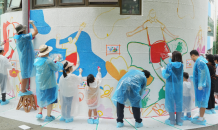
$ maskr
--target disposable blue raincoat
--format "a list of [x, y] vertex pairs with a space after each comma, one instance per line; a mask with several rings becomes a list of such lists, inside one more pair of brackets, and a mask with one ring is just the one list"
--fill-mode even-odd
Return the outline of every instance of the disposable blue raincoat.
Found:
[[[207, 108], [208, 106], [208, 101], [210, 96], [211, 86], [211, 82], [210, 73], [206, 63], [208, 63], [208, 62], [204, 57], [200, 56], [196, 61], [194, 65], [193, 72], [193, 81], [195, 92], [195, 106], [201, 108]], [[198, 90], [199, 87], [203, 87], [203, 89], [202, 90]]]
[[127, 106], [142, 108], [141, 97], [146, 88], [147, 80], [143, 72], [136, 70], [131, 70], [125, 74], [120, 80], [117, 86], [114, 94], [111, 100], [112, 100], [115, 106], [117, 106], [117, 102], [121, 104], [123, 104]]
[[172, 62], [166, 65], [168, 66], [162, 72], [163, 77], [166, 79], [165, 94], [165, 107], [167, 112], [182, 112], [183, 110], [183, 75], [183, 64], [180, 62]]
[[21, 73], [22, 79], [30, 78], [31, 77], [35, 76], [34, 65], [33, 66], [34, 62], [35, 56], [33, 45], [31, 41], [32, 39], [32, 33], [28, 33], [30, 34], [24, 34], [16, 35], [15, 34], [14, 39], [16, 39], [18, 53], [19, 57]]
[[47, 106], [52, 103], [57, 99], [58, 93], [58, 87], [56, 81], [55, 73], [56, 71], [60, 71], [63, 67], [64, 66], [60, 63], [59, 62], [55, 63], [50, 59], [46, 57], [40, 57], [36, 59], [35, 58], [34, 66], [36, 66], [36, 88], [37, 104], [42, 108]]

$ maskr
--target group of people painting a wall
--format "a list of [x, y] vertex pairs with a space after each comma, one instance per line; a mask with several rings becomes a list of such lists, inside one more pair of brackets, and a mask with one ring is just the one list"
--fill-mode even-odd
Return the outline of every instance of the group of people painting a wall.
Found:
[[[55, 117], [51, 115], [52, 109], [52, 105], [58, 102], [58, 98], [60, 99], [61, 109], [61, 117], [60, 121], [63, 121], [67, 123], [73, 122], [75, 116], [77, 116], [79, 98], [78, 93], [77, 86], [84, 81], [82, 75], [83, 69], [79, 67], [79, 76], [72, 74], [79, 66], [67, 60], [61, 61], [61, 57], [57, 56], [54, 60], [49, 57], [49, 53], [54, 49], [50, 46], [44, 45], [39, 46], [39, 57], [35, 58], [34, 50], [32, 40], [37, 37], [38, 31], [33, 21], [30, 21], [34, 31], [30, 33], [26, 33], [27, 26], [19, 24], [15, 27], [17, 34], [13, 37], [15, 38], [19, 57], [22, 80], [19, 95], [20, 97], [34, 94], [25, 88], [27, 88], [29, 78], [35, 77], [37, 103], [39, 107], [39, 111], [35, 118], [39, 119], [43, 119], [43, 109], [47, 107], [47, 114], [44, 121], [51, 121], [55, 120]], [[188, 120], [195, 124], [202, 125], [206, 125], [206, 119], [204, 118], [204, 114], [215, 114], [215, 98], [218, 92], [215, 82], [216, 82], [218, 70], [216, 65], [218, 62], [218, 56], [208, 55], [205, 57], [201, 56], [197, 50], [191, 50], [190, 55], [191, 59], [195, 62], [193, 70], [193, 75], [189, 75], [184, 69], [182, 54], [178, 51], [174, 51], [173, 53], [161, 52], [171, 57], [169, 62], [165, 68], [161, 68], [163, 78], [166, 78], [165, 93], [165, 107], [169, 115], [169, 119], [165, 121], [165, 123], [172, 126], [177, 125], [182, 126], [184, 121]], [[124, 107], [128, 106], [132, 107], [133, 115], [135, 119], [135, 128], [143, 127], [140, 109], [146, 106], [142, 106], [142, 99], [144, 98], [146, 91], [147, 80], [151, 75], [148, 70], [143, 70], [141, 71], [132, 69], [125, 74], [119, 81], [111, 100], [116, 107], [117, 111], [117, 127], [119, 128], [124, 126], [123, 120], [124, 118]], [[97, 75], [90, 74], [86, 77], [87, 85], [84, 89], [85, 93], [85, 100], [88, 107], [88, 118], [87, 122], [90, 124], [98, 124], [97, 111], [100, 99], [99, 89], [102, 81], [101, 68], [97, 67], [98, 72]], [[6, 100], [7, 82], [7, 69], [13, 68], [11, 67], [10, 60], [3, 56], [4, 52], [3, 44], [0, 48], [0, 74], [1, 78], [0, 81], [2, 96], [1, 105], [7, 105], [10, 100]], [[193, 117], [191, 114], [191, 104], [192, 106], [191, 97], [195, 94], [195, 106], [200, 109], [199, 116]], [[55, 74], [58, 71], [62, 71], [63, 73], [59, 80], [59, 84], [57, 84], [57, 78]], [[190, 92], [193, 82], [195, 93]]]

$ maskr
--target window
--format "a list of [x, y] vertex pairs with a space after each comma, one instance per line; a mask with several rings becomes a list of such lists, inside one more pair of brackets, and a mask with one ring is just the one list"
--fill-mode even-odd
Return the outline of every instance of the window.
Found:
[[54, 0], [33, 0], [33, 4], [35, 7], [46, 6], [54, 6], [55, 5]]
[[141, 15], [141, 0], [121, 0], [120, 14], [123, 15]]
[[85, 4], [85, 0], [59, 0], [59, 5], [79, 5], [83, 4], [84, 5]]
[[11, 0], [10, 3], [9, 8], [20, 8], [21, 6], [21, 0]]
[[90, 5], [115, 5], [119, 6], [118, 0], [88, 0]]

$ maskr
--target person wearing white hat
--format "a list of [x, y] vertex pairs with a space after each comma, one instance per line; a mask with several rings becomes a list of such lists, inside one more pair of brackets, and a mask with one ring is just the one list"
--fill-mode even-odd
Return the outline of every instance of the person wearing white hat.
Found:
[[3, 57], [4, 51], [4, 49], [1, 45], [0, 47], [0, 89], [1, 87], [2, 100], [0, 100], [1, 105], [5, 105], [9, 103], [8, 99], [7, 101], [6, 98], [6, 93], [9, 86], [8, 84], [7, 86], [8, 74], [7, 76], [8, 72], [7, 69], [13, 68], [12, 67], [12, 66], [8, 59], [4, 56]]
[[36, 118], [40, 119], [44, 116], [42, 116], [42, 112], [43, 108], [47, 106], [47, 115], [45, 119], [45, 121], [51, 121], [55, 119], [55, 117], [51, 115], [52, 108], [52, 104], [57, 103], [58, 89], [57, 83], [56, 80], [55, 72], [58, 71], [62, 70], [63, 66], [64, 65], [59, 62], [60, 61], [60, 57], [56, 58], [56, 59], [55, 63], [51, 58], [48, 58], [49, 54], [53, 49], [52, 47], [45, 45], [41, 45], [39, 49], [40, 51], [38, 56], [40, 56], [34, 60], [34, 65], [36, 68], [36, 89], [37, 103], [39, 107], [39, 112], [36, 117]]
[[63, 74], [60, 78], [59, 84], [60, 92], [61, 110], [61, 117], [60, 121], [64, 121], [67, 123], [72, 122], [74, 117], [76, 116], [78, 112], [79, 100], [78, 90], [77, 86], [81, 83], [83, 82], [82, 75], [82, 69], [79, 69], [79, 76], [77, 76], [74, 74], [72, 74], [73, 70], [77, 70], [75, 69], [74, 68], [74, 64], [67, 61], [64, 63], [63, 70]]
[[33, 27], [34, 31], [33, 33], [27, 33], [26, 30], [26, 26], [21, 24], [18, 24], [15, 28], [18, 35], [15, 35], [14, 38], [16, 40], [16, 44], [19, 57], [20, 66], [22, 79], [21, 84], [21, 89], [18, 95], [19, 96], [30, 95], [33, 93], [30, 91], [26, 90], [27, 85], [29, 78], [34, 76], [34, 71], [33, 71], [34, 66], [33, 65], [35, 57], [35, 54], [32, 42], [31, 41], [38, 33], [38, 31], [36, 27], [32, 21], [30, 21], [30, 23]]

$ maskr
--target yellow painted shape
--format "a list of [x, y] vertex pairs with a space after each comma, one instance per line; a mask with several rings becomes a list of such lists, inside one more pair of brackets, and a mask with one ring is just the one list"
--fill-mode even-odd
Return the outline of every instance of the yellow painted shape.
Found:
[[106, 64], [106, 68], [109, 74], [118, 81], [122, 78], [122, 76], [126, 74], [128, 72], [125, 70], [121, 70], [119, 74], [118, 70], [116, 68], [111, 62], [107, 61]]
[[99, 110], [98, 111], [97, 110], [98, 114], [100, 117], [103, 116], [103, 112]]
[[150, 85], [153, 81], [154, 79], [151, 75], [147, 80], [147, 86]]
[[103, 37], [99, 37], [96, 33], [94, 28], [95, 24], [96, 20], [97, 22], [98, 17], [99, 17], [104, 14], [107, 13], [108, 13], [116, 8], [113, 8], [108, 11], [104, 12], [103, 12], [97, 16], [93, 24], [93, 31], [97, 38], [101, 39], [105, 39], [111, 35], [114, 29], [116, 23], [121, 20], [129, 19], [131, 17], [121, 18], [115, 21], [112, 27], [112, 29], [110, 33], [107, 33], [107, 36]]

